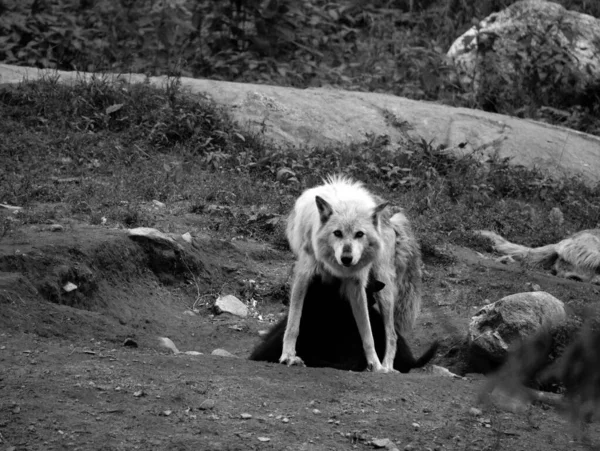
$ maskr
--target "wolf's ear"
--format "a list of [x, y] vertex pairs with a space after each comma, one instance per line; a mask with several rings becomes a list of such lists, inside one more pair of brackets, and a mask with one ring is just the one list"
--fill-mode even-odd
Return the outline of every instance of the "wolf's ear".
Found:
[[320, 217], [322, 224], [325, 224], [333, 213], [331, 206], [328, 202], [319, 196], [316, 196], [315, 198]]
[[389, 204], [389, 202], [383, 202], [378, 205], [375, 208], [372, 215], [372, 220], [375, 227], [379, 226], [381, 214]]

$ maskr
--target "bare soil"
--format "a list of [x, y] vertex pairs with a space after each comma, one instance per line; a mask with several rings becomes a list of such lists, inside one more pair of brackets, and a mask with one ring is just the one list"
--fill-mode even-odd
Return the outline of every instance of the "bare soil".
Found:
[[[381, 444], [375, 439], [389, 439], [400, 450], [541, 450], [600, 449], [600, 429], [593, 423], [587, 432], [587, 444], [577, 437], [567, 418], [551, 406], [533, 405], [527, 413], [516, 413], [476, 403], [485, 378], [473, 372], [464, 353], [463, 339], [469, 318], [478, 306], [536, 285], [576, 308], [597, 301], [599, 287], [560, 279], [519, 267], [499, 264], [468, 249], [445, 249], [455, 260], [426, 258], [424, 307], [417, 330], [409, 340], [417, 354], [436, 338], [443, 343], [434, 363], [465, 376], [459, 379], [435, 375], [425, 370], [402, 374], [353, 373], [326, 368], [302, 368], [248, 361], [247, 357], [260, 338], [258, 333], [283, 314], [291, 253], [248, 240], [227, 241], [197, 233], [192, 246], [184, 243], [182, 253], [128, 237], [125, 230], [70, 222], [53, 232], [49, 225], [27, 225], [12, 230], [0, 240], [0, 450], [238, 450], [254, 449], [325, 450], [372, 449]], [[218, 293], [232, 293], [249, 303], [251, 314], [246, 318], [215, 314], [210, 308]], [[198, 350], [202, 355], [177, 354], [159, 345], [158, 337], [169, 337], [181, 351]], [[173, 218], [169, 230], [184, 233], [197, 218]], [[225, 349], [238, 358], [210, 355], [217, 348]], [[69, 293], [63, 288], [68, 281], [78, 287]]]

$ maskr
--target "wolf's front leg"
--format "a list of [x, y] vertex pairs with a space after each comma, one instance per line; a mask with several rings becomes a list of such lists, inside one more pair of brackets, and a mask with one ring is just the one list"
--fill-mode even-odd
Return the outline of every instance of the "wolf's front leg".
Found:
[[367, 283], [356, 279], [343, 280], [342, 287], [343, 293], [350, 302], [353, 313], [355, 319], [360, 333], [367, 362], [367, 370], [377, 372], [388, 372], [388, 370], [382, 366], [376, 352], [368, 314], [368, 307], [365, 287]]
[[394, 371], [394, 361], [397, 349], [397, 333], [395, 328], [394, 293], [387, 287], [391, 287], [391, 282], [387, 282], [385, 287], [381, 292], [377, 294], [378, 303], [383, 321], [384, 325], [386, 344], [384, 358], [382, 362], [383, 367], [390, 371]]
[[305, 365], [300, 357], [296, 356], [296, 344], [298, 336], [304, 301], [313, 272], [305, 271], [306, 265], [301, 261], [297, 261], [294, 273], [291, 291], [290, 303], [287, 322], [283, 340], [283, 349], [279, 362], [289, 365]]

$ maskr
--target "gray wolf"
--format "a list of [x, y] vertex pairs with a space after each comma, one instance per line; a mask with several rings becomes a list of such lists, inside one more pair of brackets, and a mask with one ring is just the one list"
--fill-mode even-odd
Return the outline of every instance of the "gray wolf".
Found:
[[592, 229], [579, 232], [557, 243], [535, 248], [528, 247], [512, 243], [492, 231], [478, 231], [479, 234], [488, 238], [492, 241], [495, 250], [503, 254], [526, 263], [543, 267], [545, 269], [550, 269], [554, 275], [569, 279], [600, 284], [600, 229]]
[[[401, 211], [390, 217], [388, 204], [371, 193], [360, 183], [345, 177], [336, 176], [327, 178], [324, 184], [304, 191], [297, 200], [288, 218], [286, 233], [291, 249], [296, 257], [292, 281], [288, 319], [284, 335], [282, 352], [279, 362], [291, 365], [302, 365], [303, 361], [296, 353], [296, 344], [299, 333], [304, 301], [312, 279], [317, 275], [327, 280], [340, 279], [339, 294], [349, 301], [360, 335], [367, 364], [367, 370], [379, 372], [389, 372], [394, 370], [393, 365], [396, 354], [398, 333], [404, 333], [412, 329], [420, 308], [421, 298], [421, 284], [420, 251], [407, 219]], [[375, 279], [383, 283], [384, 287], [374, 294], [376, 306], [381, 314], [385, 336], [385, 352], [382, 362], [378, 357], [369, 320], [366, 288], [371, 272]]]
[[[317, 275], [311, 280], [304, 303], [300, 325], [300, 330], [296, 346], [297, 354], [308, 367], [329, 367], [349, 371], [363, 371], [367, 365], [360, 335], [348, 300], [340, 296], [341, 281], [335, 278], [328, 281]], [[282, 352], [283, 338], [287, 321], [287, 316], [273, 326], [252, 352], [248, 359], [258, 361], [277, 362]], [[375, 294], [385, 286], [371, 276], [366, 287], [369, 319], [374, 339], [377, 356], [382, 359], [385, 351], [385, 334], [382, 318], [375, 306]], [[427, 364], [434, 356], [438, 346], [437, 342], [431, 345], [420, 358], [415, 358], [404, 337], [398, 333], [397, 349], [393, 365], [394, 370], [404, 373]]]

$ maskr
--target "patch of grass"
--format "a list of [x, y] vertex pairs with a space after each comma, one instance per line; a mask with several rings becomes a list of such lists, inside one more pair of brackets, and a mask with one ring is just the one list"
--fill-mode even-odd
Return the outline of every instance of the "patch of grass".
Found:
[[[483, 162], [479, 155], [457, 156], [423, 141], [412, 141], [400, 148], [393, 148], [385, 136], [370, 136], [364, 143], [326, 148], [289, 149], [266, 146], [259, 137], [244, 133], [221, 109], [183, 94], [175, 78], [161, 90], [145, 84], [124, 85], [100, 77], [68, 87], [51, 78], [1, 89], [0, 98], [0, 158], [7, 163], [0, 174], [0, 202], [28, 207], [21, 216], [23, 222], [59, 221], [70, 216], [94, 224], [120, 225], [125, 227], [156, 226], [167, 229], [162, 208], [171, 215], [195, 215], [197, 228], [209, 230], [224, 236], [253, 236], [285, 248], [284, 217], [301, 191], [320, 182], [325, 175], [338, 172], [364, 181], [371, 189], [407, 211], [428, 255], [435, 259], [445, 259], [444, 244], [451, 243], [483, 248], [488, 244], [473, 234], [476, 229], [491, 229], [527, 245], [547, 244], [578, 230], [597, 227], [600, 221], [600, 187], [588, 187], [577, 179], [554, 179], [541, 172], [511, 165], [508, 160], [493, 158]], [[561, 209], [564, 221], [553, 221], [551, 212], [554, 207]], [[155, 206], [154, 200], [164, 203], [165, 207]]]

